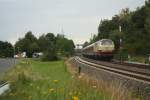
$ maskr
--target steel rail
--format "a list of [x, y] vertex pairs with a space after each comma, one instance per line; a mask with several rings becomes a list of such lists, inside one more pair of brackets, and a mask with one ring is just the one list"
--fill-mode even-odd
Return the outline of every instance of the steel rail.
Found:
[[8, 90], [10, 85], [8, 84], [10, 83], [4, 82], [0, 82], [0, 95], [1, 95], [6, 91]]
[[[131, 66], [128, 66], [128, 67], [130, 67], [130, 69], [127, 68], [124, 68], [123, 66], [126, 66], [127, 67], [127, 65], [123, 65], [119, 63], [107, 62], [107, 65], [106, 64], [102, 64], [102, 63], [106, 63], [106, 62], [100, 62], [100, 63], [96, 61], [94, 61], [93, 59], [85, 59], [83, 58], [83, 60], [87, 61], [92, 63], [99, 64], [99, 65], [107, 66], [107, 67], [115, 68], [115, 69], [120, 69], [120, 70], [128, 71], [128, 72], [138, 73], [138, 74], [141, 74], [141, 75], [144, 74], [144, 75], [150, 76], [150, 73], [147, 73], [143, 71], [138, 71], [137, 69], [136, 70], [133, 70], [133, 66], [131, 67]], [[111, 66], [108, 66], [108, 64], [115, 64], [116, 66], [112, 66], [112, 65]], [[123, 67], [116, 67], [118, 65]], [[138, 68], [140, 70], [141, 68], [135, 67]], [[142, 70], [144, 69], [144, 68]], [[132, 68], [132, 69], [131, 68]], [[146, 69], [146, 68], [145, 69]]]
[[117, 74], [118, 75], [126, 78], [135, 80], [141, 82], [145, 83], [150, 84], [150, 76], [148, 75], [141, 74], [134, 72], [127, 71], [123, 70], [108, 66], [101, 65], [90, 62], [88, 62], [78, 57], [76, 57], [75, 60], [79, 63], [90, 66], [91, 67], [96, 68], [98, 70], [102, 70], [110, 73]]
[[0, 83], [0, 88], [6, 85], [7, 84], [9, 83], [5, 82], [1, 84]]

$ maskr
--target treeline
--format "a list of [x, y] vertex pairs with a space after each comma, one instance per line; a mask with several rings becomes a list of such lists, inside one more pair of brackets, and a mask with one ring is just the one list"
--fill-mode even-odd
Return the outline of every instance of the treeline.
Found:
[[65, 36], [61, 34], [57, 34], [57, 35], [56, 37], [53, 33], [49, 33], [41, 35], [39, 38], [37, 38], [31, 33], [33, 32], [27, 32], [23, 38], [21, 38], [16, 42], [15, 47], [16, 53], [22, 52], [26, 52], [27, 56], [28, 57], [32, 57], [32, 54], [36, 52], [43, 52], [44, 54], [42, 58], [42, 60], [54, 60], [58, 59], [58, 56], [68, 56], [73, 55], [75, 46], [72, 40], [70, 40], [64, 37]]
[[16, 54], [19, 54], [23, 52], [26, 52], [26, 56], [28, 57], [32, 57], [33, 53], [43, 52], [41, 53], [45, 54], [42, 56], [42, 60], [55, 60], [59, 58], [61, 56], [70, 56], [74, 54], [74, 50], [75, 46], [73, 41], [66, 38], [65, 37], [63, 34], [57, 34], [57, 36], [56, 37], [53, 33], [49, 33], [41, 35], [39, 38], [37, 38], [33, 35], [31, 31], [28, 31], [23, 38], [19, 38], [19, 39], [15, 44], [13, 48], [13, 45], [11, 43], [7, 42], [0, 41], [0, 58], [5, 57], [13, 57], [15, 53]]
[[0, 41], [0, 57], [2, 58], [9, 57], [13, 57], [14, 51], [13, 46], [10, 44], [12, 43]]
[[[129, 54], [148, 55], [146, 54], [150, 53], [150, 16], [150, 0], [146, 1], [145, 0], [145, 5], [136, 9], [136, 11], [131, 11], [127, 8], [122, 10], [120, 14], [113, 16], [111, 20], [106, 19], [101, 21], [98, 28], [98, 34], [93, 36], [93, 37], [90, 41], [90, 43], [85, 42], [84, 45], [85, 46], [98, 40], [104, 38], [109, 38], [115, 41], [116, 49], [117, 50], [119, 50], [120, 41], [120, 37], [122, 39], [122, 43], [123, 49], [127, 50]], [[121, 26], [120, 28], [119, 30], [119, 26]], [[119, 31], [120, 29], [121, 31], [121, 32]]]

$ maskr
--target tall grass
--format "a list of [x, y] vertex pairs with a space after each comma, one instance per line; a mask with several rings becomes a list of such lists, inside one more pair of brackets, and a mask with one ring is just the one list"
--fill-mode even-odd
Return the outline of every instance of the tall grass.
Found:
[[[87, 87], [91, 87], [97, 89], [97, 91], [98, 91], [103, 94], [105, 94], [105, 96], [109, 96], [111, 97], [107, 100], [142, 100], [142, 97], [140, 96], [138, 96], [132, 93], [135, 93], [130, 89], [127, 88], [122, 82], [118, 80], [119, 81], [114, 80], [116, 81], [110, 80], [109, 82], [104, 80], [97, 79], [88, 75], [87, 75], [83, 73], [80, 74], [79, 77], [77, 73], [78, 71], [78, 70], [74, 65], [67, 62], [66, 62], [68, 66], [72, 66], [73, 67], [68, 67], [69, 72], [70, 72], [76, 76], [77, 76], [78, 76], [78, 80], [80, 80], [81, 83], [87, 85]], [[96, 76], [98, 76], [97, 74]]]
[[137, 62], [145, 63], [149, 63], [148, 58], [148, 54], [147, 56], [143, 56], [137, 55], [139, 56], [135, 55], [137, 56], [133, 55], [129, 58], [131, 59], [127, 59], [130, 61]]
[[[102, 81], [95, 80], [91, 79], [85, 75], [83, 74], [79, 75], [75, 73], [76, 74], [70, 74], [67, 70], [67, 68], [63, 61], [46, 62], [42, 62], [37, 60], [25, 59], [20, 62], [17, 66], [7, 73], [4, 77], [5, 80], [9, 81], [11, 85], [11, 89], [1, 96], [0, 95], [0, 100], [125, 100], [127, 95], [126, 96], [125, 91], [121, 90], [123, 89], [121, 85], [117, 88], [113, 85], [107, 84]], [[127, 99], [130, 100], [130, 99], [131, 98]]]

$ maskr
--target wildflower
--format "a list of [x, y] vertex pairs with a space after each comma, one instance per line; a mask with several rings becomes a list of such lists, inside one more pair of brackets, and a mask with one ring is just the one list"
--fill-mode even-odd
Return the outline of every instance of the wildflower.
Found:
[[64, 92], [64, 88], [60, 88], [60, 92]]
[[15, 94], [14, 92], [14, 96], [17, 95], [17, 91]]
[[70, 77], [73, 78], [74, 78], [74, 76]]
[[29, 100], [33, 99], [32, 98], [32, 96], [27, 97], [29, 98]]
[[49, 91], [49, 93], [53, 92], [54, 90], [55, 89], [51, 88], [47, 91]]
[[58, 83], [60, 81], [58, 80], [53, 80], [54, 83]]
[[81, 92], [79, 92], [78, 95], [81, 95]]
[[37, 86], [37, 90], [41, 89], [39, 88], [41, 87]]
[[73, 96], [73, 100], [79, 100], [78, 96]]
[[47, 92], [43, 92], [43, 95], [47, 94], [45, 93]]
[[24, 89], [22, 92], [23, 93], [25, 93]]
[[30, 85], [31, 86], [33, 86], [32, 82]]
[[95, 86], [93, 86], [93, 88], [98, 88]]
[[11, 96], [13, 96], [13, 93], [8, 94]]
[[74, 91], [74, 94], [77, 94], [77, 91]]
[[77, 77], [80, 79], [83, 77], [80, 75]]
[[17, 93], [11, 93], [8, 95], [13, 96], [17, 95]]
[[69, 92], [69, 95], [72, 95], [72, 92]]

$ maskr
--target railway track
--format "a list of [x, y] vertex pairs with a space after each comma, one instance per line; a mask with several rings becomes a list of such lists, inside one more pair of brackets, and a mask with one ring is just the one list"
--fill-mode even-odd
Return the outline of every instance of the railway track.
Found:
[[84, 65], [88, 65], [90, 67], [96, 68], [98, 70], [103, 70], [103, 71], [118, 75], [122, 77], [123, 77], [134, 80], [140, 82], [147, 83], [145, 84], [150, 84], [150, 70], [148, 71], [145, 69], [138, 68], [140, 69], [133, 67], [129, 66], [125, 65], [127, 66], [116, 64], [105, 62], [97, 62], [95, 61], [94, 63], [94, 60], [90, 60], [92, 61], [88, 60], [88, 61], [84, 59], [79, 57], [75, 57], [75, 59], [74, 57], [75, 61], [79, 63]]
[[146, 65], [146, 67], [143, 65], [139, 67], [138, 68], [139, 65], [134, 66], [136, 65], [134, 64], [129, 64], [129, 65], [125, 63], [121, 63], [117, 62], [116, 64], [116, 62], [112, 62], [100, 61], [86, 58], [82, 57], [79, 57], [86, 61], [94, 63], [101, 65], [108, 66], [110, 67], [119, 69], [128, 71], [133, 72], [135, 72], [141, 74], [150, 75], [150, 71], [149, 67], [148, 69]]
[[113, 60], [114, 65], [115, 64], [119, 64], [127, 66], [135, 67], [141, 69], [150, 69], [150, 65], [148, 64], [144, 64], [140, 63], [136, 64], [137, 63], [128, 62], [124, 61], [126, 62], [121, 62], [118, 60]]

